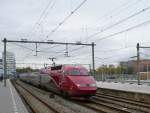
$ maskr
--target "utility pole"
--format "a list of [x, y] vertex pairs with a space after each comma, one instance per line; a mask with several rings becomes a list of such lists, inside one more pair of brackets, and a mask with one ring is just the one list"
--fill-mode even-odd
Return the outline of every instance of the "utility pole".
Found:
[[147, 81], [148, 79], [149, 69], [148, 62], [147, 65]]
[[104, 70], [102, 66], [102, 81], [104, 81]]
[[68, 44], [66, 44], [66, 49], [65, 56], [68, 57], [69, 57], [68, 52]]
[[138, 81], [138, 85], [140, 85], [140, 66], [139, 63], [140, 65], [140, 60], [139, 47], [139, 43], [137, 43], [137, 73]]
[[89, 71], [91, 74], [91, 64], [89, 64]]
[[37, 43], [35, 43], [36, 45], [36, 52], [35, 56], [37, 56], [37, 51], [38, 53], [37, 48]]
[[94, 47], [95, 45], [93, 41], [92, 43], [92, 61], [93, 73], [94, 78], [95, 76], [95, 65], [94, 52]]
[[4, 62], [3, 66], [4, 64], [4, 77], [3, 75], [4, 81], [4, 85], [6, 88], [6, 83], [7, 75], [7, 71], [6, 58], [6, 43], [7, 41], [5, 37], [4, 40], [4, 54], [3, 52], [4, 57], [4, 61], [2, 62]]

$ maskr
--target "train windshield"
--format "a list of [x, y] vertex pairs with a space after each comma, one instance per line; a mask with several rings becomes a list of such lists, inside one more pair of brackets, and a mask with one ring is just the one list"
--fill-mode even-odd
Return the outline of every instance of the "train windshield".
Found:
[[65, 72], [65, 75], [89, 75], [88, 71], [80, 69], [81, 70], [77, 69], [71, 69], [73, 70], [69, 70]]

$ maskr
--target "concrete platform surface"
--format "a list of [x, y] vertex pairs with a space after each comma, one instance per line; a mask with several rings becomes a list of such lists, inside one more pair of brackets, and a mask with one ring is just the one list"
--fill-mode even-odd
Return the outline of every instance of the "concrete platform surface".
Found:
[[21, 99], [15, 89], [12, 85], [9, 79], [8, 79], [6, 83], [8, 84], [6, 85], [8, 86], [4, 87], [4, 83], [2, 82], [0, 82], [0, 113], [28, 113], [28, 112]]

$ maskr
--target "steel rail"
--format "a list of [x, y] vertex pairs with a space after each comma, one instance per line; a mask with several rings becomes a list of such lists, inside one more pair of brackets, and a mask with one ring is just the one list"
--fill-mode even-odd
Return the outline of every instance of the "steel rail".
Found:
[[[87, 102], [89, 103], [82, 102], [84, 101], [80, 102], [79, 100], [79, 102], [71, 100], [72, 101], [77, 104], [78, 104], [87, 108], [96, 111], [94, 112], [106, 113], [110, 112], [108, 113], [119, 113], [117, 112], [121, 113], [119, 112], [124, 113], [128, 113], [132, 112], [127, 110], [128, 109], [123, 109], [127, 107], [117, 107], [114, 105], [115, 106], [111, 105], [110, 104], [110, 103], [97, 102], [96, 100], [92, 99]], [[32, 95], [35, 95], [31, 93], [32, 92], [28, 90], [30, 89], [24, 88], [26, 87], [22, 85], [24, 84], [20, 85], [22, 84], [18, 82], [19, 86], [23, 87], [24, 89], [29, 91]], [[38, 91], [38, 88], [37, 90], [35, 89], [37, 91], [40, 92], [40, 93], [49, 94], [49, 92], [44, 90], [42, 90], [42, 93], [40, 90]], [[34, 89], [34, 86], [33, 87]]]
[[[24, 86], [20, 84], [16, 82], [15, 82], [18, 86], [16, 86], [17, 88], [19, 86], [23, 89], [31, 95], [41, 103], [55, 113], [61, 113], [55, 109], [51, 106], [49, 105], [41, 99], [28, 90], [27, 88], [23, 87]], [[34, 108], [33, 109], [32, 107], [33, 111], [35, 111]], [[20, 90], [18, 88], [16, 89]]]
[[128, 104], [123, 102], [111, 100], [112, 99], [108, 99], [104, 97], [93, 97], [94, 100], [100, 102], [107, 103], [111, 105], [113, 105], [119, 108], [126, 109], [127, 111], [135, 113], [135, 112], [138, 113], [145, 113], [145, 111], [137, 108], [139, 107], [137, 106]]
[[18, 93], [21, 98], [21, 99], [25, 105], [25, 106], [29, 112], [30, 113], [37, 113], [33, 110], [35, 109], [32, 109], [32, 108], [27, 102], [25, 98], [21, 93], [19, 89], [17, 88], [16, 84], [12, 79], [11, 82]]
[[94, 96], [95, 99], [101, 101], [105, 101], [116, 104], [121, 106], [125, 106], [127, 108], [139, 111], [143, 112], [147, 112], [150, 111], [150, 105], [149, 104], [145, 104], [140, 102], [135, 101], [126, 99], [123, 99], [119, 97], [115, 97], [110, 95], [97, 94], [95, 98]]
[[108, 94], [104, 94], [100, 93], [97, 92], [96, 96], [106, 96], [108, 98], [109, 97], [110, 98], [114, 98], [118, 100], [119, 101], [124, 101], [128, 102], [141, 106], [150, 108], [150, 103], [145, 102], [141, 101], [135, 100], [128, 98], [117, 96], [112, 95]]
[[[109, 111], [110, 113], [118, 113], [119, 112], [119, 113], [132, 113], [125, 109], [124, 107], [120, 108], [119, 107], [113, 106], [108, 103], [101, 103], [101, 102], [97, 102], [96, 100], [91, 100], [92, 103], [96, 104], [96, 105], [98, 105], [98, 106], [104, 106], [104, 107], [107, 107], [107, 109], [110, 109], [110, 111]], [[115, 110], [113, 111], [113, 110]], [[114, 112], [114, 111], [116, 111]]]

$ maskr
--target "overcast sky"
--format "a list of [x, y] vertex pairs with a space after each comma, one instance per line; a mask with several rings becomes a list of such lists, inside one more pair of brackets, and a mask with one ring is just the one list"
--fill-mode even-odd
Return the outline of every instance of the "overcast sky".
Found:
[[[124, 61], [131, 60], [129, 57], [136, 55], [136, 45], [138, 42], [143, 46], [150, 46], [150, 9], [150, 0], [88, 0], [77, 10], [68, 18], [64, 22], [54, 33], [51, 33], [66, 17], [70, 15], [72, 11], [78, 7], [84, 0], [20, 0], [0, 0], [0, 36], [1, 40], [5, 37], [10, 40], [20, 40], [21, 38], [25, 38], [29, 40], [33, 40], [42, 41], [50, 40], [64, 42], [73, 42], [80, 41], [83, 43], [90, 43], [95, 42], [96, 45], [95, 50], [95, 57], [96, 67], [103, 64], [116, 64], [120, 61]], [[26, 63], [33, 62], [43, 63], [50, 62], [48, 59], [50, 57], [57, 57], [56, 63], [81, 63], [91, 64], [91, 47], [69, 46], [69, 57], [64, 57], [65, 46], [61, 45], [38, 45], [38, 50], [44, 52], [39, 52], [38, 56], [34, 56], [35, 54], [35, 45], [27, 44], [12, 44], [8, 43], [7, 46], [7, 50], [15, 53], [16, 61], [21, 63], [22, 62]], [[149, 58], [150, 53], [150, 49], [145, 50], [141, 49], [140, 51], [148, 56], [141, 54], [141, 58]], [[3, 50], [3, 43], [0, 43], [0, 52], [4, 51]], [[24, 45], [27, 48], [23, 48]], [[134, 29], [127, 29], [132, 28]]]

